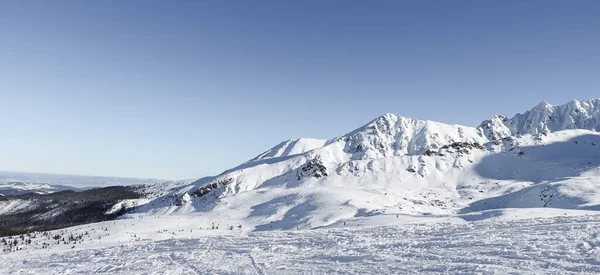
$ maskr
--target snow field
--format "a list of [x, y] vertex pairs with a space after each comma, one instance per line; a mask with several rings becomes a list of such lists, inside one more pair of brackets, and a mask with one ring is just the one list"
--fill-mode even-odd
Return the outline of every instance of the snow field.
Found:
[[[78, 249], [39, 251], [22, 251], [0, 256], [0, 274], [86, 274], [99, 273], [122, 274], [308, 274], [315, 273], [348, 274], [419, 274], [440, 273], [463, 274], [546, 274], [599, 273], [600, 267], [600, 216], [582, 212], [577, 215], [556, 216], [547, 218], [509, 219], [500, 219], [477, 222], [442, 222], [360, 227], [333, 228], [312, 230], [251, 232], [241, 232], [224, 235], [166, 238], [160, 241], [114, 243], [109, 246]], [[556, 211], [550, 212], [546, 209], [538, 209], [536, 214], [558, 215]], [[525, 216], [533, 214], [523, 210], [504, 210]]]

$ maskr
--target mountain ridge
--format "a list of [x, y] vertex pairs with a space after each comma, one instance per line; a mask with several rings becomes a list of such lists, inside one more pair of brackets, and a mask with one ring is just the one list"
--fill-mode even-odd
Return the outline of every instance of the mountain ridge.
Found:
[[218, 175], [195, 180], [169, 181], [139, 187], [145, 197], [116, 203], [107, 213], [125, 209], [132, 215], [193, 215], [219, 223], [236, 224], [254, 230], [284, 230], [317, 228], [357, 223], [377, 215], [384, 220], [401, 215], [418, 217], [435, 216], [471, 217], [478, 212], [510, 207], [546, 207], [550, 208], [600, 210], [600, 146], [600, 134], [597, 130], [600, 100], [593, 99], [554, 106], [543, 103], [524, 113], [509, 118], [496, 116], [477, 127], [472, 127], [408, 118], [392, 114], [385, 114], [348, 133], [328, 140], [310, 139], [291, 139], [283, 142], [252, 159]]
[[565, 104], [561, 105], [551, 105], [547, 101], [543, 101], [530, 110], [515, 115], [510, 119], [503, 116], [496, 116], [490, 120], [485, 121], [478, 127], [483, 129], [487, 137], [491, 137], [494, 140], [512, 135], [533, 134], [541, 134], [570, 129], [585, 129], [589, 130], [600, 131], [600, 98], [579, 101], [577, 100], [572, 100]]
[[[511, 136], [526, 134], [541, 134], [570, 129], [583, 129], [600, 131], [600, 98], [579, 101], [572, 100], [562, 105], [551, 105], [547, 101], [543, 101], [524, 113], [517, 113], [511, 118], [502, 115], [498, 115], [489, 120], [484, 120], [478, 127], [472, 127], [427, 120], [415, 119], [391, 113], [386, 113], [372, 120], [366, 124], [344, 135], [327, 140], [308, 138], [289, 139], [266, 151], [248, 162], [264, 159], [266, 155], [272, 157], [278, 157], [301, 154], [346, 139], [354, 144], [349, 146], [348, 151], [365, 152], [356, 156], [358, 158], [374, 158], [395, 155], [416, 155], [421, 154], [431, 149], [438, 149], [444, 145], [448, 145], [457, 142], [480, 143], [493, 142]], [[380, 147], [387, 144], [392, 149], [385, 151], [378, 150], [372, 147]], [[293, 151], [293, 154], [285, 153], [279, 153], [283, 150]], [[294, 146], [300, 142], [303, 146]], [[439, 128], [445, 128], [441, 132]], [[311, 141], [310, 146], [307, 141]]]

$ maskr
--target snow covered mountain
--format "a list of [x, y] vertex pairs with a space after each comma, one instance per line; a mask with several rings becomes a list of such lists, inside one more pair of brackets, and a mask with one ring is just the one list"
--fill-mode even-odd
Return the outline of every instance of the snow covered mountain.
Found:
[[600, 98], [584, 101], [572, 101], [564, 105], [553, 106], [545, 102], [522, 114], [509, 118], [500, 115], [485, 121], [477, 128], [413, 119], [388, 113], [344, 135], [329, 140], [299, 139], [285, 141], [250, 160], [219, 175], [200, 179], [152, 184], [142, 187], [146, 198], [127, 200], [116, 204], [107, 213], [128, 209], [139, 215], [175, 215], [200, 216], [229, 224], [236, 224], [257, 230], [314, 228], [359, 222], [376, 217], [382, 219], [400, 216], [467, 216], [473, 213], [495, 209], [548, 207], [560, 209], [600, 209], [600, 132]]
[[485, 121], [478, 127], [485, 132], [487, 138], [493, 140], [515, 135], [532, 134], [541, 134], [571, 129], [585, 129], [589, 130], [600, 131], [600, 98], [583, 101], [573, 100], [564, 105], [554, 106], [545, 101], [542, 102], [531, 110], [524, 113], [515, 115], [512, 119], [508, 119], [502, 116], [497, 116], [490, 120]]
[[583, 101], [572, 101], [564, 105], [554, 106], [544, 102], [523, 114], [518, 114], [509, 119], [501, 115], [485, 121], [477, 128], [407, 118], [392, 114], [386, 114], [347, 134], [329, 140], [303, 139], [285, 141], [251, 160], [216, 176], [192, 181], [169, 182], [148, 186], [149, 200], [145, 203], [136, 202], [135, 213], [217, 216], [219, 220], [242, 224], [258, 230], [304, 228], [313, 228], [343, 224], [374, 216], [418, 215], [466, 215], [471, 212], [514, 207], [550, 207], [570, 209], [598, 209], [600, 205], [600, 149], [600, 98]]
[[[285, 269], [297, 273], [337, 271], [393, 273], [539, 273], [598, 272], [599, 237], [595, 229], [600, 221], [600, 135], [598, 127], [600, 100], [595, 99], [554, 106], [544, 103], [511, 118], [497, 116], [475, 128], [418, 120], [386, 114], [347, 134], [327, 140], [299, 139], [286, 141], [250, 160], [215, 176], [194, 180], [170, 181], [128, 188], [120, 187], [88, 190], [83, 192], [32, 196], [40, 205], [32, 213], [32, 200], [22, 197], [0, 197], [0, 230], [8, 222], [20, 225], [24, 217], [39, 228], [62, 229], [1, 238], [0, 273], [12, 273], [24, 270], [59, 273], [77, 272], [140, 273], [238, 273], [248, 269], [255, 274], [278, 273]], [[47, 224], [58, 219], [77, 226], [66, 228], [60, 224]], [[74, 201], [67, 207], [56, 201]], [[120, 219], [107, 221], [126, 212]], [[11, 234], [16, 228], [3, 228]]]

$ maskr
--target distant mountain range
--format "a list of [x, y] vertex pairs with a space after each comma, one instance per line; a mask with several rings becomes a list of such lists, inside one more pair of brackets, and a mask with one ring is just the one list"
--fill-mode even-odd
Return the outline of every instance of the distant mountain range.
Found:
[[[129, 178], [71, 175], [53, 174], [20, 172], [0, 171], [0, 193], [9, 194], [18, 194], [29, 191], [39, 193], [46, 193], [69, 189], [78, 189], [95, 187], [118, 186], [123, 186], [145, 184], [149, 184], [163, 181], [164, 180], [150, 179]], [[12, 192], [8, 190], [13, 190]]]
[[14, 181], [0, 181], [0, 197], [5, 196], [13, 196], [27, 194], [27, 193], [46, 194], [67, 190], [79, 190], [79, 188], [70, 187], [70, 186], [57, 185], [53, 185], [42, 183], [30, 183]]

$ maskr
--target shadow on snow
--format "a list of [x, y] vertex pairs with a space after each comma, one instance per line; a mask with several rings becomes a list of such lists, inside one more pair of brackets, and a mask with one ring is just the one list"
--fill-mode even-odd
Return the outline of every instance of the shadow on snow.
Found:
[[[513, 192], [509, 192], [499, 196], [476, 201], [458, 212], [464, 214], [495, 209], [545, 207], [568, 209], [593, 210], [600, 210], [600, 205], [584, 206], [588, 202], [579, 197], [568, 196], [559, 190], [565, 184], [560, 182], [580, 175], [584, 172], [600, 166], [600, 135], [589, 134], [570, 139], [564, 142], [556, 142], [551, 144], [523, 147], [512, 151], [495, 154], [486, 157], [475, 167], [475, 171], [483, 177], [500, 180], [521, 181], [531, 185]], [[463, 215], [462, 218], [469, 221], [486, 219], [501, 215], [501, 211], [489, 211], [470, 215]]]

